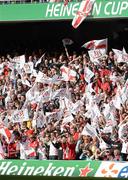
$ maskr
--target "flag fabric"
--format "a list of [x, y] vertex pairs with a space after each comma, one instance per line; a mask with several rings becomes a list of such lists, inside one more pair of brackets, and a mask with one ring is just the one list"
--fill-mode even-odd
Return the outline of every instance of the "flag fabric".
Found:
[[117, 61], [118, 63], [123, 62], [124, 62], [128, 63], [128, 55], [124, 49], [122, 51], [117, 49], [112, 49], [115, 55], [116, 55]]
[[52, 95], [52, 99], [59, 98], [60, 97], [64, 97], [66, 93], [66, 88], [63, 88], [59, 89], [53, 92]]
[[21, 55], [23, 56], [18, 56], [13, 58], [13, 62], [15, 63], [15, 68], [18, 69], [22, 69], [24, 67], [25, 61], [25, 55]]
[[96, 0], [85, 0], [81, 2], [80, 7], [75, 16], [73, 19], [72, 24], [73, 27], [76, 28], [84, 21], [91, 11], [93, 7], [93, 5], [95, 1]]
[[52, 83], [52, 79], [50, 78], [45, 74], [40, 71], [39, 71], [36, 78], [36, 82], [47, 84], [51, 84]]
[[74, 119], [73, 115], [69, 112], [71, 111], [66, 110], [68, 111], [65, 111], [64, 118], [62, 123], [63, 125], [73, 121]]
[[47, 101], [51, 100], [52, 94], [52, 88], [49, 87], [49, 88], [45, 90], [41, 96], [43, 102], [49, 102]]
[[122, 52], [125, 54], [127, 54], [125, 49], [124, 46]]
[[82, 135], [88, 135], [92, 137], [98, 136], [95, 128], [94, 128], [88, 123], [87, 123], [84, 128], [82, 132]]
[[89, 50], [88, 53], [91, 61], [95, 64], [100, 64], [100, 61], [99, 60], [106, 55], [106, 49], [95, 49], [93, 50]]
[[4, 63], [0, 64], [0, 75], [3, 73], [4, 69]]
[[20, 159], [25, 160], [27, 159], [25, 146], [26, 144], [25, 145], [21, 143], [20, 144]]
[[64, 81], [73, 81], [76, 77], [76, 72], [73, 70], [72, 70], [69, 68], [65, 66], [63, 66], [60, 68], [62, 75], [62, 77]]
[[5, 128], [1, 128], [0, 130], [0, 134], [4, 136], [6, 139], [8, 143], [11, 137], [11, 133], [9, 129], [4, 127]]
[[3, 160], [4, 158], [4, 152], [1, 142], [0, 143], [0, 160]]
[[86, 82], [90, 83], [91, 78], [95, 75], [94, 74], [88, 67], [85, 67], [84, 72], [84, 77]]
[[28, 121], [29, 120], [28, 109], [24, 109], [22, 110], [15, 110], [13, 114], [12, 113], [12, 118], [11, 118], [13, 122], [14, 123], [18, 123], [16, 122], [22, 123], [24, 121]]
[[32, 87], [32, 86], [28, 80], [23, 78], [21, 79], [22, 83], [23, 84], [29, 86], [27, 87]]
[[72, 108], [71, 106], [70, 110], [73, 115], [76, 115], [79, 110], [80, 112], [80, 108], [83, 106], [83, 102], [80, 100], [79, 100], [75, 103], [73, 103]]
[[73, 41], [71, 39], [67, 38], [63, 39], [62, 40], [63, 46], [65, 47], [67, 45], [72, 45], [73, 43]]
[[128, 63], [128, 54], [126, 52], [122, 52], [122, 62]]
[[41, 63], [42, 59], [45, 55], [45, 53], [39, 58], [40, 59], [36, 62], [35, 67], [37, 67], [37, 65]]
[[116, 57], [118, 63], [122, 62], [122, 51], [117, 49], [112, 49]]
[[36, 154], [35, 149], [31, 147], [27, 150], [26, 148], [25, 152], [27, 156], [35, 156]]
[[82, 47], [85, 47], [87, 49], [107, 49], [107, 37], [106, 39], [96, 40], [92, 40], [84, 44]]

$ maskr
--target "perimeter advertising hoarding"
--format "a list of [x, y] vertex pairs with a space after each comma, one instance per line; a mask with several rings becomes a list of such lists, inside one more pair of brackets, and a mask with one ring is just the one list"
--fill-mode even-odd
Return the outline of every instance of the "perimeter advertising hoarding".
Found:
[[[67, 7], [66, 5], [65, 7], [63, 3], [47, 3], [27, 4], [18, 4], [0, 5], [0, 21], [25, 21], [50, 20], [61, 20], [72, 19], [76, 13], [79, 8], [80, 4], [80, 2], [71, 2], [73, 3], [68, 3]], [[128, 18], [128, 0], [96, 0], [95, 5], [94, 3], [93, 9], [91, 13], [88, 18], [88, 19], [92, 19], [112, 18]]]
[[[85, 178], [87, 177], [82, 178], [78, 177], [52, 177], [54, 176], [47, 177], [49, 176], [45, 177], [47, 176], [43, 177], [44, 179], [45, 180], [57, 180], [55, 179], [60, 180], [84, 180], [82, 179], [87, 180], [117, 180], [117, 178], [108, 178], [110, 179], [106, 178], [99, 178], [93, 177], [95, 178], [91, 177], [89, 177]], [[9, 180], [7, 179], [12, 180], [42, 180], [42, 177], [38, 176], [35, 177], [31, 176], [27, 177], [29, 176], [23, 176], [25, 177], [21, 176], [0, 176], [0, 179], [3, 180]], [[123, 180], [120, 178], [118, 178], [118, 180]]]
[[0, 175], [6, 175], [25, 176], [53, 176], [72, 177], [109, 177], [120, 178], [124, 178], [128, 179], [128, 162], [122, 162], [100, 161], [84, 161], [86, 160], [80, 161], [76, 160], [72, 161], [61, 161], [39, 160], [1, 160], [0, 163]]

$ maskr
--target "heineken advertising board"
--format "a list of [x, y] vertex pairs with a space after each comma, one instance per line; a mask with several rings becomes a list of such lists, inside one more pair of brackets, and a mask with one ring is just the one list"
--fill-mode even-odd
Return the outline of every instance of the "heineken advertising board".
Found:
[[128, 178], [128, 162], [118, 163], [119, 162], [101, 161], [86, 161], [84, 160], [80, 161], [76, 160], [72, 161], [60, 161], [40, 160], [1, 160], [0, 163], [0, 175], [4, 175], [31, 176], [53, 176], [72, 177], [103, 177]]
[[[73, 18], [78, 10], [80, 5], [80, 2], [72, 2], [65, 6], [64, 7], [64, 3], [47, 3], [27, 4], [18, 4], [0, 5], [0, 21], [24, 21], [43, 20], [60, 20], [73, 19]], [[91, 13], [88, 18], [88, 19], [92, 19], [113, 18], [128, 18], [128, 0], [97, 0], [94, 4], [93, 9]]]

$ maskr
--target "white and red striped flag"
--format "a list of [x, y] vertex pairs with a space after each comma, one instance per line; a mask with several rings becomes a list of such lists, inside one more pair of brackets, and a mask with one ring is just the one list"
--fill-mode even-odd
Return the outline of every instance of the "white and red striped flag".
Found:
[[106, 39], [96, 40], [92, 40], [84, 44], [82, 47], [85, 47], [87, 49], [107, 49], [107, 37]]
[[91, 11], [93, 7], [93, 5], [95, 1], [96, 0], [85, 0], [81, 2], [80, 7], [75, 16], [73, 19], [72, 24], [73, 27], [76, 28], [80, 25], [89, 14]]

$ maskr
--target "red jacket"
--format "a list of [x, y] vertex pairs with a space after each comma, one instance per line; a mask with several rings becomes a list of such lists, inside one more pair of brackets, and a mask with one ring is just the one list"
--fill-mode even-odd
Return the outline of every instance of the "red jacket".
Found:
[[62, 143], [63, 155], [63, 159], [66, 160], [75, 160], [76, 156], [75, 150], [76, 144]]
[[110, 89], [110, 84], [107, 82], [101, 84], [101, 88], [103, 91], [110, 92], [111, 88]]
[[106, 69], [102, 69], [100, 72], [100, 76], [102, 77], [106, 76], [110, 76], [111, 72], [110, 70]]
[[75, 160], [76, 159], [76, 155], [75, 150], [76, 144], [71, 144], [67, 143], [67, 145], [69, 149], [68, 156], [68, 160]]

